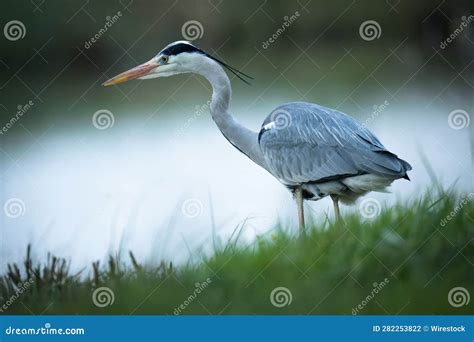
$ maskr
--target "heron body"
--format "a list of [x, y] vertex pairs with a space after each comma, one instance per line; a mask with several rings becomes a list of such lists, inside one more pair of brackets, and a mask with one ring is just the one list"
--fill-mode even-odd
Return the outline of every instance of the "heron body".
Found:
[[257, 164], [265, 169], [275, 177], [294, 194], [297, 204], [300, 227], [304, 229], [304, 219], [303, 204], [304, 200], [317, 200], [329, 196], [333, 199], [337, 218], [339, 215], [338, 200], [349, 203], [370, 191], [382, 191], [396, 179], [403, 178], [409, 179], [406, 172], [412, 169], [408, 163], [387, 150], [377, 138], [365, 127], [348, 115], [332, 109], [306, 102], [294, 102], [283, 104], [271, 112], [264, 121], [259, 131], [253, 131], [240, 124], [228, 111], [232, 92], [229, 78], [224, 70], [225, 67], [237, 77], [245, 82], [250, 77], [212, 56], [188, 42], [180, 41], [168, 45], [155, 57], [148, 62], [123, 73], [107, 81], [103, 85], [113, 85], [135, 78], [144, 79], [174, 75], [182, 73], [193, 73], [201, 75], [209, 81], [213, 89], [210, 111], [212, 118], [224, 136], [231, 144]]
[[292, 102], [278, 107], [265, 119], [258, 138], [260, 147], [267, 163], [278, 180], [290, 189], [302, 189], [304, 199], [318, 200], [329, 195], [336, 196], [342, 201], [350, 203], [370, 191], [384, 189], [396, 179], [406, 177], [406, 172], [411, 169], [410, 165], [387, 150], [371, 132], [350, 116], [332, 109], [306, 102]]

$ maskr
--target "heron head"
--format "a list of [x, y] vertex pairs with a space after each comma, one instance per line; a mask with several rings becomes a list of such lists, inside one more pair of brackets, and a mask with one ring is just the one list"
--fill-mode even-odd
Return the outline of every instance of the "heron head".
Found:
[[101, 84], [107, 86], [119, 84], [134, 79], [148, 79], [160, 77], [166, 77], [184, 73], [201, 73], [209, 63], [217, 63], [225, 67], [246, 83], [249, 83], [243, 77], [252, 78], [212, 56], [187, 41], [178, 41], [170, 44], [160, 51], [157, 55], [147, 62], [137, 66], [114, 77]]

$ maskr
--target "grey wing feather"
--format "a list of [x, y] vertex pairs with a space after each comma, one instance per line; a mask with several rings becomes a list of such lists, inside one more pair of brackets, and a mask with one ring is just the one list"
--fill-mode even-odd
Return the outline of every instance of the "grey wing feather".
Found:
[[277, 178], [286, 185], [294, 185], [309, 182], [317, 182], [355, 175], [370, 173], [395, 178], [404, 177], [411, 166], [386, 149], [382, 144], [368, 129], [346, 114], [319, 105], [303, 102], [291, 102], [283, 105], [275, 109], [265, 120], [259, 135], [259, 144], [266, 163]]

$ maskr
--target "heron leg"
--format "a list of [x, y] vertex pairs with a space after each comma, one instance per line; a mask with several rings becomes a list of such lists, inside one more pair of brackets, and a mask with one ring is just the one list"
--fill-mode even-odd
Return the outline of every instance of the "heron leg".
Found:
[[331, 198], [333, 202], [335, 214], [336, 220], [336, 222], [342, 222], [342, 218], [340, 213], [339, 202], [339, 197], [335, 195], [331, 195]]
[[305, 230], [304, 209], [304, 203], [303, 192], [301, 188], [297, 188], [295, 191], [295, 195], [296, 199], [298, 214], [299, 225], [300, 235], [304, 235], [305, 234]]

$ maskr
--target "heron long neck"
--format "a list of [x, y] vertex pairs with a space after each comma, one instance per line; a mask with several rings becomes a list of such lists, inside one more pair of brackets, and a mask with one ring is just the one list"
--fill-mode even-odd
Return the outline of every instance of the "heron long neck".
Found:
[[221, 132], [230, 143], [257, 164], [266, 169], [267, 167], [260, 149], [258, 142], [258, 134], [242, 125], [228, 112], [232, 92], [229, 78], [221, 66], [214, 61], [210, 61], [198, 72], [202, 75], [211, 83], [213, 90], [212, 99], [210, 105], [210, 112], [213, 119]]

